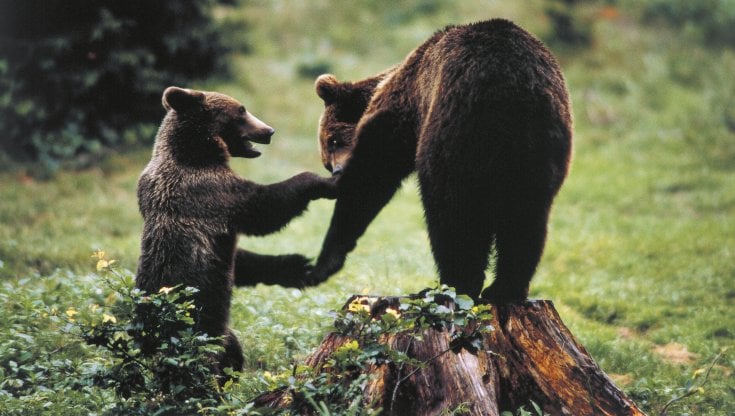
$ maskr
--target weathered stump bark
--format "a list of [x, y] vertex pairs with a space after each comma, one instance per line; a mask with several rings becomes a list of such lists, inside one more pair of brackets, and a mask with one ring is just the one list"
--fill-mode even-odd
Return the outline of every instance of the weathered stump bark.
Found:
[[[382, 408], [387, 415], [439, 415], [462, 404], [470, 410], [467, 414], [495, 416], [506, 410], [514, 411], [523, 406], [530, 410], [530, 401], [534, 402], [550, 415], [645, 415], [631, 400], [620, 391], [577, 341], [561, 320], [550, 300], [532, 300], [520, 304], [492, 305], [494, 330], [483, 334], [483, 349], [475, 352], [450, 347], [450, 335], [445, 331], [427, 329], [420, 341], [407, 334], [398, 334], [386, 337], [385, 342], [394, 349], [407, 352], [410, 357], [428, 363], [422, 368], [402, 368], [392, 364], [371, 366], [366, 370], [371, 376], [364, 393], [365, 402]], [[334, 351], [350, 339], [337, 334], [329, 334], [313, 354], [307, 358], [306, 364], [319, 369]], [[280, 408], [290, 402], [289, 391], [283, 389], [264, 394], [255, 401], [260, 406]], [[361, 301], [370, 304], [373, 317], [381, 316], [387, 307], [397, 308], [400, 298], [361, 297]]]

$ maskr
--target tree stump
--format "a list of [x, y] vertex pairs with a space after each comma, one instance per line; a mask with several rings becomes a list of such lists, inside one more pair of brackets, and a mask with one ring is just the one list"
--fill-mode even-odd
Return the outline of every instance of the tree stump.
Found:
[[[531, 400], [549, 415], [645, 415], [642, 411], [614, 385], [562, 322], [550, 300], [530, 300], [520, 304], [492, 305], [492, 330], [483, 334], [483, 348], [474, 352], [463, 348], [452, 348], [450, 335], [446, 332], [428, 328], [419, 340], [408, 334], [399, 333], [385, 337], [385, 343], [427, 364], [418, 368], [405, 368], [391, 364], [371, 365], [365, 371], [371, 376], [364, 391], [364, 402], [383, 409], [383, 415], [443, 415], [461, 405], [469, 411], [460, 414], [496, 416], [507, 410], [513, 412], [522, 407], [531, 410]], [[340, 334], [330, 333], [306, 361], [307, 365], [320, 369], [335, 350], [350, 340]], [[372, 317], [380, 317], [388, 307], [396, 309], [400, 301], [399, 297], [375, 297], [353, 296], [344, 307], [356, 300], [369, 306]], [[284, 409], [292, 399], [287, 388], [260, 395], [255, 401], [256, 406]]]

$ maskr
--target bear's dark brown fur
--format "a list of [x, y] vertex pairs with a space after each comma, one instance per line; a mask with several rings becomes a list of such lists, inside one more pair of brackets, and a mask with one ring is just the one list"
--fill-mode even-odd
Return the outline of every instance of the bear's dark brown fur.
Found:
[[260, 185], [241, 178], [228, 167], [229, 156], [256, 157], [260, 154], [249, 142], [268, 143], [274, 130], [253, 116], [235, 99], [219, 93], [195, 91], [171, 87], [164, 92], [163, 104], [167, 111], [156, 138], [152, 158], [140, 177], [138, 185], [138, 201], [144, 224], [136, 283], [136, 287], [153, 294], [162, 287], [179, 285], [196, 287], [199, 291], [194, 301], [199, 310], [196, 319], [199, 330], [215, 337], [224, 336], [225, 353], [220, 357], [219, 368], [231, 367], [239, 371], [243, 364], [242, 349], [228, 326], [232, 285], [253, 285], [259, 282], [289, 286], [302, 286], [309, 267], [307, 259], [299, 255], [269, 256], [255, 254], [236, 247], [238, 233], [264, 235], [277, 231], [305, 210], [310, 200], [334, 196], [336, 187], [331, 179], [323, 179], [311, 173], [303, 173], [285, 181], [270, 185]]
[[337, 204], [312, 279], [322, 281], [341, 268], [346, 257], [375, 216], [392, 197], [404, 178], [417, 170], [430, 239], [441, 282], [477, 298], [481, 293], [492, 248], [496, 255], [495, 281], [482, 292], [482, 297], [499, 303], [526, 299], [528, 287], [544, 248], [549, 211], [553, 200], [567, 174], [572, 150], [571, 109], [565, 82], [556, 60], [541, 42], [511, 22], [498, 19], [468, 25], [445, 28], [416, 49], [401, 64], [373, 77], [354, 83], [339, 83], [333, 75], [323, 75], [316, 81], [316, 91], [325, 104], [319, 132], [324, 166], [340, 176]]

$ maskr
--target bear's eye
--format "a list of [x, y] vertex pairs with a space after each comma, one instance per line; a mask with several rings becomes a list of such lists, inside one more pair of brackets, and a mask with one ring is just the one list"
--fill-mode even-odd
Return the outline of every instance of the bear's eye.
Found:
[[239, 114], [241, 114], [242, 115], [246, 113], [246, 110], [244, 106], [240, 106], [238, 110]]
[[328, 142], [328, 150], [329, 152], [333, 152], [339, 148], [340, 146], [340, 144], [337, 139], [330, 139]]

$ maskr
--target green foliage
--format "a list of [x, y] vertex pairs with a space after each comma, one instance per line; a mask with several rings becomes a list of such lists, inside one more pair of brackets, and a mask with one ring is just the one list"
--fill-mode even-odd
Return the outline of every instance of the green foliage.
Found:
[[713, 368], [717, 363], [725, 354], [729, 348], [722, 348], [715, 358], [712, 361], [708, 367], [695, 370], [692, 374], [691, 378], [687, 380], [684, 386], [675, 389], [675, 394], [663, 407], [661, 411], [661, 416], [666, 416], [670, 408], [674, 408], [677, 403], [685, 400], [690, 397], [704, 392], [705, 384], [707, 384], [710, 375]]
[[[162, 288], [158, 294], [145, 294], [134, 288], [132, 274], [118, 269], [99, 250], [94, 256], [103, 278], [91, 281], [92, 293], [79, 291], [77, 306], [60, 306], [47, 296], [48, 291], [38, 291], [36, 299], [17, 299], [18, 321], [28, 326], [26, 311], [57, 330], [36, 330], [15, 323], [0, 346], [0, 403], [8, 414], [26, 414], [34, 409], [56, 415], [85, 414], [99, 412], [110, 415], [185, 414], [248, 414], [256, 411], [238, 381], [228, 380], [221, 388], [212, 370], [214, 357], [221, 349], [216, 340], [194, 330], [193, 288]], [[302, 365], [258, 385], [259, 392], [285, 382], [294, 400], [285, 414], [306, 410], [322, 415], [373, 415], [381, 412], [364, 402], [362, 393], [369, 376], [359, 373], [369, 365], [394, 365], [406, 370], [405, 379], [426, 365], [381, 342], [385, 335], [402, 333], [419, 342], [426, 330], [449, 331], [452, 339], [449, 350], [480, 347], [482, 333], [492, 329], [483, 323], [490, 318], [488, 305], [473, 305], [472, 300], [443, 286], [402, 300], [398, 308], [390, 308], [379, 317], [373, 317], [367, 306], [356, 300], [345, 310], [334, 313], [334, 331], [349, 339], [333, 353], [324, 368], [316, 369]], [[62, 348], [70, 349], [74, 359], [64, 358]], [[0, 297], [7, 302], [10, 298], [6, 291]], [[449, 414], [462, 414], [461, 406]], [[49, 350], [54, 344], [67, 346]], [[74, 342], [80, 336], [86, 344]]]
[[100, 362], [91, 377], [94, 386], [114, 391], [115, 403], [106, 410], [106, 414], [116, 415], [183, 414], [208, 414], [222, 412], [227, 395], [227, 388], [233, 384], [232, 379], [225, 384], [225, 391], [219, 388], [216, 366], [217, 355], [222, 349], [218, 339], [196, 331], [194, 316], [198, 313], [193, 300], [197, 289], [189, 287], [164, 287], [156, 294], [148, 294], [134, 288], [132, 274], [118, 270], [98, 252], [98, 268], [110, 274], [105, 278], [109, 293], [106, 297], [116, 299], [110, 306], [93, 305], [84, 311], [70, 309], [65, 313], [77, 321], [78, 331], [87, 344], [100, 348]]
[[527, 410], [525, 405], [523, 406], [516, 411], [518, 412], [514, 413], [509, 411], [505, 411], [501, 413], [501, 416], [548, 416], [548, 414], [544, 413], [540, 406], [531, 400], [530, 404], [531, 410]]
[[[475, 305], [471, 298], [464, 295], [457, 295], [453, 289], [443, 285], [400, 300], [398, 308], [389, 307], [379, 316], [375, 316], [365, 298], [357, 297], [351, 301], [347, 308], [334, 313], [334, 332], [347, 340], [332, 353], [322, 368], [317, 369], [301, 366], [294, 369], [292, 376], [288, 377], [291, 407], [282, 411], [287, 414], [299, 414], [304, 411], [321, 415], [371, 415], [380, 413], [382, 409], [375, 409], [368, 403], [364, 403], [363, 391], [369, 379], [362, 371], [373, 365], [391, 365], [399, 369], [398, 385], [427, 364], [410, 357], [405, 352], [392, 348], [385, 340], [386, 336], [400, 334], [420, 343], [427, 330], [448, 331], [451, 341], [447, 352], [464, 348], [475, 351], [482, 347], [482, 334], [493, 329], [486, 321], [491, 319], [489, 305]], [[454, 414], [462, 411], [461, 405]]]
[[[0, 293], [0, 298], [14, 317], [2, 323], [4, 335], [0, 345], [0, 407], [3, 415], [47, 414], [52, 415], [82, 415], [103, 413], [109, 415], [195, 414], [228, 414], [238, 409], [244, 411], [249, 407], [242, 398], [232, 394], [237, 385], [231, 379], [222, 384], [223, 377], [214, 373], [216, 355], [222, 350], [217, 340], [195, 330], [194, 317], [197, 312], [192, 300], [195, 288], [163, 288], [158, 294], [146, 294], [134, 288], [132, 274], [112, 267], [113, 261], [105, 260], [103, 252], [96, 252], [97, 270], [103, 272], [103, 277], [93, 276], [89, 283], [90, 291], [61, 286], [53, 279], [55, 290], [62, 291], [66, 296], [63, 300], [47, 289], [25, 291], [19, 296], [11, 296], [7, 286]], [[63, 306], [58, 302], [70, 300], [69, 293], [74, 293], [77, 299], [73, 306]]]
[[186, 85], [195, 80], [223, 72], [227, 67], [226, 54], [232, 47], [219, 24], [212, 17], [212, 9], [220, 0], [155, 1], [25, 0], [21, 2], [3, 1], [0, 5], [0, 128], [4, 133], [0, 139], [0, 150], [6, 159], [13, 158], [41, 160], [47, 168], [53, 168], [61, 161], [98, 153], [106, 146], [118, 146], [150, 141], [162, 114], [160, 99], [163, 89], [170, 85]]
[[4, 316], [0, 324], [0, 408], [3, 415], [45, 414], [50, 415], [87, 415], [101, 408], [107, 399], [84, 376], [95, 363], [86, 361], [95, 355], [93, 349], [80, 342], [77, 336], [73, 334], [74, 325], [66, 314], [68, 304], [81, 304], [89, 299], [99, 303], [105, 300], [93, 294], [62, 282], [77, 281], [91, 283], [92, 279], [80, 278], [64, 271], [42, 278], [36, 276], [13, 282], [4, 281], [0, 287], [0, 316]]

